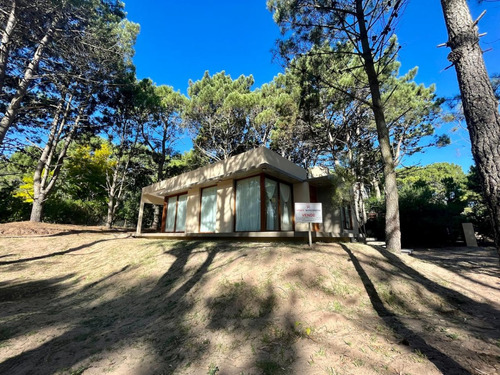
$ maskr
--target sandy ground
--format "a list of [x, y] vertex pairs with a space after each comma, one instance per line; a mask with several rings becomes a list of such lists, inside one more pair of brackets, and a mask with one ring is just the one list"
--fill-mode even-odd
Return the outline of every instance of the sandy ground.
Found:
[[413, 256], [389, 254], [383, 248], [356, 244], [317, 244], [311, 249], [301, 244], [176, 241], [133, 239], [129, 233], [84, 227], [41, 224], [16, 223], [0, 225], [0, 374], [408, 374], [500, 374], [500, 289], [498, 259], [493, 248], [416, 249]]

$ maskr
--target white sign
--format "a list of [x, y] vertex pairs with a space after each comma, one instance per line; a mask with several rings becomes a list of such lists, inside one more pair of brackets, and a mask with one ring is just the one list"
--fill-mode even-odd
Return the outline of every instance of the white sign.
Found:
[[295, 203], [295, 219], [297, 223], [322, 223], [322, 203]]

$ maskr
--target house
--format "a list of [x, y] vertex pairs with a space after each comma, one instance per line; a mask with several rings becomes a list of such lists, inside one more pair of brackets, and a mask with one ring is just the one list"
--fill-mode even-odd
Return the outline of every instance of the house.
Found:
[[[233, 238], [247, 237], [256, 239], [287, 238], [307, 238], [308, 224], [295, 222], [294, 209], [294, 202], [321, 202], [323, 209], [323, 224], [313, 224], [314, 235], [318, 239], [350, 240], [360, 235], [349, 204], [344, 207], [335, 207], [332, 202], [333, 185], [327, 173], [314, 173], [310, 179], [307, 171], [263, 146], [201, 168], [162, 181], [143, 188], [142, 191], [136, 236], [145, 237], [188, 238], [204, 237]], [[162, 223], [160, 233], [142, 233], [142, 219], [145, 204], [163, 205]]]

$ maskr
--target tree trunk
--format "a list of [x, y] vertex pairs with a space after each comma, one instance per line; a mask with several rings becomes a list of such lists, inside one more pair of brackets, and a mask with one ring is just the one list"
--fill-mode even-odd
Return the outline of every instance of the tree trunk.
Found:
[[117, 188], [119, 172], [119, 158], [114, 170], [112, 176], [108, 177], [107, 185], [108, 195], [108, 205], [106, 223], [106, 227], [111, 230], [114, 220], [116, 199], [115, 195]]
[[374, 190], [376, 199], [379, 200], [382, 198], [382, 197], [378, 180], [377, 178], [373, 178], [372, 182], [372, 186]]
[[2, 92], [5, 75], [6, 68], [8, 60], [11, 38], [13, 31], [17, 22], [16, 5], [16, 0], [12, 0], [11, 10], [9, 14], [5, 28], [3, 31], [0, 48], [0, 93]]
[[114, 213], [115, 201], [114, 197], [110, 196], [109, 198], [108, 196], [108, 206], [106, 222], [106, 228], [111, 229], [113, 224], [114, 218]]
[[[32, 213], [30, 217], [30, 221], [35, 222], [40, 222], [42, 216], [43, 206], [58, 179], [67, 151], [82, 118], [85, 104], [81, 105], [79, 112], [73, 124], [64, 139], [64, 144], [60, 148], [55, 165], [52, 162], [60, 141], [62, 133], [71, 109], [71, 105], [72, 95], [68, 101], [62, 117], [59, 121], [59, 118], [65, 96], [63, 95], [56, 111], [48, 141], [44, 149], [35, 169], [33, 181], [34, 199], [32, 209]], [[53, 167], [52, 171], [49, 170]]]
[[399, 212], [399, 203], [394, 160], [391, 148], [389, 133], [385, 118], [380, 91], [380, 85], [376, 71], [367, 33], [365, 21], [365, 17], [362, 0], [356, 0], [356, 16], [359, 26], [359, 30], [362, 48], [362, 55], [364, 63], [364, 68], [368, 78], [372, 100], [372, 108], [374, 115], [376, 124], [378, 139], [384, 167], [385, 187], [386, 213], [386, 226], [385, 230], [387, 250], [398, 254], [401, 250], [401, 238]]
[[155, 205], [154, 206], [154, 212], [153, 221], [151, 227], [151, 229], [158, 230], [160, 225], [161, 209], [162, 207]]
[[36, 198], [34, 198], [30, 217], [30, 221], [33, 222], [41, 222], [42, 217], [43, 205], [46, 197], [43, 195], [39, 194]]
[[454, 64], [460, 89], [464, 114], [470, 135], [473, 156], [480, 174], [485, 200], [489, 208], [494, 230], [495, 244], [500, 255], [500, 115], [498, 109], [498, 101], [495, 96], [484, 62], [482, 51], [479, 45], [479, 38], [478, 31], [471, 17], [469, 9], [465, 0], [441, 0], [445, 20], [449, 37], [447, 44], [451, 49], [448, 59]]
[[24, 97], [38, 67], [43, 53], [52, 36], [57, 20], [55, 17], [46, 33], [40, 42], [35, 52], [33, 57], [30, 61], [19, 84], [16, 92], [6, 109], [3, 117], [0, 122], [0, 145], [2, 144], [8, 130], [14, 121], [19, 109], [21, 102]]

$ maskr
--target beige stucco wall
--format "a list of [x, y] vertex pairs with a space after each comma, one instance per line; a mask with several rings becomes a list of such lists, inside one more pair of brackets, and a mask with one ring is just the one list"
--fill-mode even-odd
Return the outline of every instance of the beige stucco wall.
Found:
[[[228, 233], [233, 231], [233, 190], [233, 180], [230, 179], [222, 181], [217, 184], [217, 202], [216, 225], [216, 233]], [[188, 190], [186, 225], [186, 233], [199, 233], [200, 196], [201, 188], [193, 188]]]
[[332, 200], [333, 193], [332, 187], [325, 186], [317, 189], [317, 200], [322, 203], [323, 215], [323, 222], [320, 226], [320, 231], [333, 233], [337, 235], [341, 235], [341, 224], [340, 209], [334, 206]]
[[[310, 198], [309, 183], [307, 182], [301, 182], [293, 184], [293, 196], [294, 202], [302, 203], [306, 203], [310, 202]], [[307, 223], [295, 223], [295, 231], [307, 231], [309, 226]]]
[[234, 194], [233, 179], [222, 181], [217, 184], [217, 202], [216, 225], [216, 233], [228, 233], [233, 231], [233, 222], [234, 218], [233, 216]]
[[186, 208], [187, 212], [186, 219], [186, 233], [199, 233], [199, 223], [200, 201], [200, 189], [198, 188], [188, 189], [188, 194]]
[[149, 194], [143, 193], [142, 195], [142, 199], [144, 203], [148, 203], [156, 205], [159, 205], [163, 206], [164, 197], [162, 196], [157, 196]]

